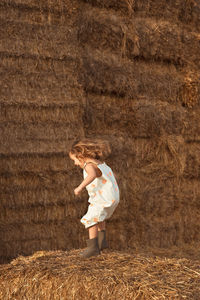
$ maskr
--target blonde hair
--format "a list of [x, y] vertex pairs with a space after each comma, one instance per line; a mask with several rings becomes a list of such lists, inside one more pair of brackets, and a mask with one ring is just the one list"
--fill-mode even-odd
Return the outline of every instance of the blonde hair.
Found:
[[98, 159], [105, 159], [111, 152], [110, 146], [108, 142], [100, 139], [95, 139], [93, 140], [89, 139], [85, 139], [83, 140], [77, 141], [73, 144], [69, 153], [70, 154], [75, 155], [76, 158], [81, 159], [87, 158]]

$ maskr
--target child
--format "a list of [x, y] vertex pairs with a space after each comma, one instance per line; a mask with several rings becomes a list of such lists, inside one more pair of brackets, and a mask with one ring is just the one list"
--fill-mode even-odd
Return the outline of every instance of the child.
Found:
[[78, 187], [74, 191], [75, 195], [79, 195], [81, 191], [85, 188], [87, 189], [89, 196], [89, 205], [87, 213], [82, 217], [81, 221], [85, 227], [89, 229], [89, 238], [87, 241], [87, 249], [80, 254], [84, 257], [89, 257], [98, 255], [100, 251], [108, 247], [106, 241], [105, 220], [111, 217], [119, 202], [119, 189], [113, 173], [111, 169], [102, 159], [110, 153], [110, 149], [109, 144], [100, 140], [91, 140], [87, 139], [74, 143], [69, 153], [70, 158], [74, 161], [74, 164], [82, 168], [84, 179]]

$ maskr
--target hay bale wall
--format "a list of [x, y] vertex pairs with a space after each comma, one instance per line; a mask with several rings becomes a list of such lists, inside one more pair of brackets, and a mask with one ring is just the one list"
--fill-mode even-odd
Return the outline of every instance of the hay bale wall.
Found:
[[[0, 133], [1, 137], [0, 154], [1, 176], [1, 214], [0, 221], [1, 231], [0, 235], [1, 247], [0, 254], [2, 262], [20, 253], [29, 254], [39, 249], [67, 249], [78, 247], [78, 239], [71, 238], [78, 233], [77, 210], [78, 203], [74, 205], [73, 191], [72, 186], [76, 185], [79, 174], [69, 163], [67, 154], [71, 141], [84, 135], [82, 118], [84, 110], [84, 93], [78, 81], [80, 65], [77, 53], [79, 49], [75, 24], [77, 18], [78, 10], [76, 1], [64, 1], [61, 8], [59, 1], [51, 6], [45, 1], [41, 2], [35, 1], [2, 1], [1, 6], [1, 34], [2, 40], [0, 48], [1, 66]], [[83, 209], [79, 209], [78, 214], [82, 213]]]
[[83, 246], [86, 235], [79, 219], [87, 207], [87, 196], [85, 192], [80, 199], [74, 200], [73, 189], [81, 179], [81, 173], [74, 168], [67, 155], [70, 142], [79, 137], [103, 137], [109, 140], [113, 149], [113, 154], [108, 160], [117, 174], [121, 192], [121, 203], [108, 226], [110, 246], [119, 250], [138, 247], [149, 247], [168, 248], [172, 246], [183, 248], [190, 246], [197, 247], [200, 241], [199, 218], [199, 186], [200, 164], [199, 158], [200, 124], [199, 120], [200, 88], [199, 32], [200, 28], [200, 4], [196, 1], [97, 1], [41, 1], [3, 0], [1, 4], [0, 20], [2, 41], [0, 45], [1, 69], [0, 126], [1, 141], [0, 150], [0, 179], [1, 207], [0, 224], [1, 262], [5, 261], [20, 254], [30, 254], [37, 250], [49, 250], [78, 248]]

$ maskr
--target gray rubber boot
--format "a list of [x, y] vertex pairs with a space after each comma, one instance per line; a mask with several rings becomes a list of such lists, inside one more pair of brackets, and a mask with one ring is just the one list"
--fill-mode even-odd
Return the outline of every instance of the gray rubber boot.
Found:
[[97, 238], [89, 239], [85, 242], [87, 242], [87, 248], [82, 252], [80, 254], [81, 257], [88, 258], [92, 256], [96, 256], [100, 254], [98, 243], [98, 238], [96, 237]]
[[102, 250], [108, 248], [108, 244], [106, 240], [106, 231], [104, 230], [100, 231], [98, 231], [98, 240], [99, 250]]

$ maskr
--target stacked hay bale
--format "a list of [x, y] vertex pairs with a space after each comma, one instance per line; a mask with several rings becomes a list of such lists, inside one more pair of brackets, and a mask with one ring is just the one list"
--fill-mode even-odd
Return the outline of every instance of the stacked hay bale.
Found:
[[199, 147], [200, 62], [198, 56], [199, 51], [200, 7], [197, 1], [182, 1], [168, 2], [163, 0], [151, 1], [103, 0], [67, 1], [4, 0], [1, 4], [1, 29], [2, 42], [0, 47], [1, 65], [1, 94], [0, 129], [2, 141], [0, 148], [1, 179], [1, 207], [0, 226], [1, 260], [4, 261], [19, 254], [30, 254], [37, 250], [68, 249], [75, 247], [83, 247], [85, 238], [84, 230], [78, 220], [87, 207], [86, 194], [74, 202], [73, 189], [81, 179], [81, 174], [74, 169], [67, 156], [68, 149], [72, 140], [82, 137], [102, 137], [110, 141], [113, 151], [112, 156], [108, 160], [117, 175], [121, 193], [121, 202], [108, 227], [110, 247], [121, 249], [140, 247], [168, 248], [175, 245], [182, 249], [188, 245], [196, 247], [200, 243], [199, 218], [199, 176], [200, 172]]
[[64, 1], [61, 6], [59, 1], [54, 1], [51, 6], [45, 1], [2, 1], [1, 6], [1, 32], [2, 42], [0, 47], [1, 65], [0, 133], [1, 138], [0, 153], [0, 182], [1, 205], [0, 226], [0, 256], [2, 262], [19, 254], [29, 254], [39, 249], [69, 249], [78, 246], [77, 239], [70, 237], [77, 234], [77, 211], [74, 203], [73, 188], [77, 183], [77, 173], [69, 162], [68, 153], [70, 142], [84, 135], [82, 121], [84, 99], [82, 90], [77, 78], [79, 68], [77, 39], [74, 24], [77, 17], [78, 10], [76, 1]]
[[87, 94], [86, 101], [86, 114], [84, 123], [86, 135], [90, 137], [103, 136], [111, 141], [113, 152], [110, 162], [116, 170], [121, 190], [121, 203], [110, 224], [110, 241], [112, 246], [119, 249], [138, 247], [149, 247], [168, 248], [175, 246], [185, 249], [192, 245], [194, 251], [200, 241], [199, 226], [198, 220], [199, 212], [199, 138], [200, 70], [199, 52], [200, 8], [198, 1], [178, 1], [174, 2], [160, 1], [92, 1], [83, 1], [85, 10], [80, 21], [78, 36], [80, 43], [84, 48], [83, 57], [83, 70], [80, 75], [80, 80]]

